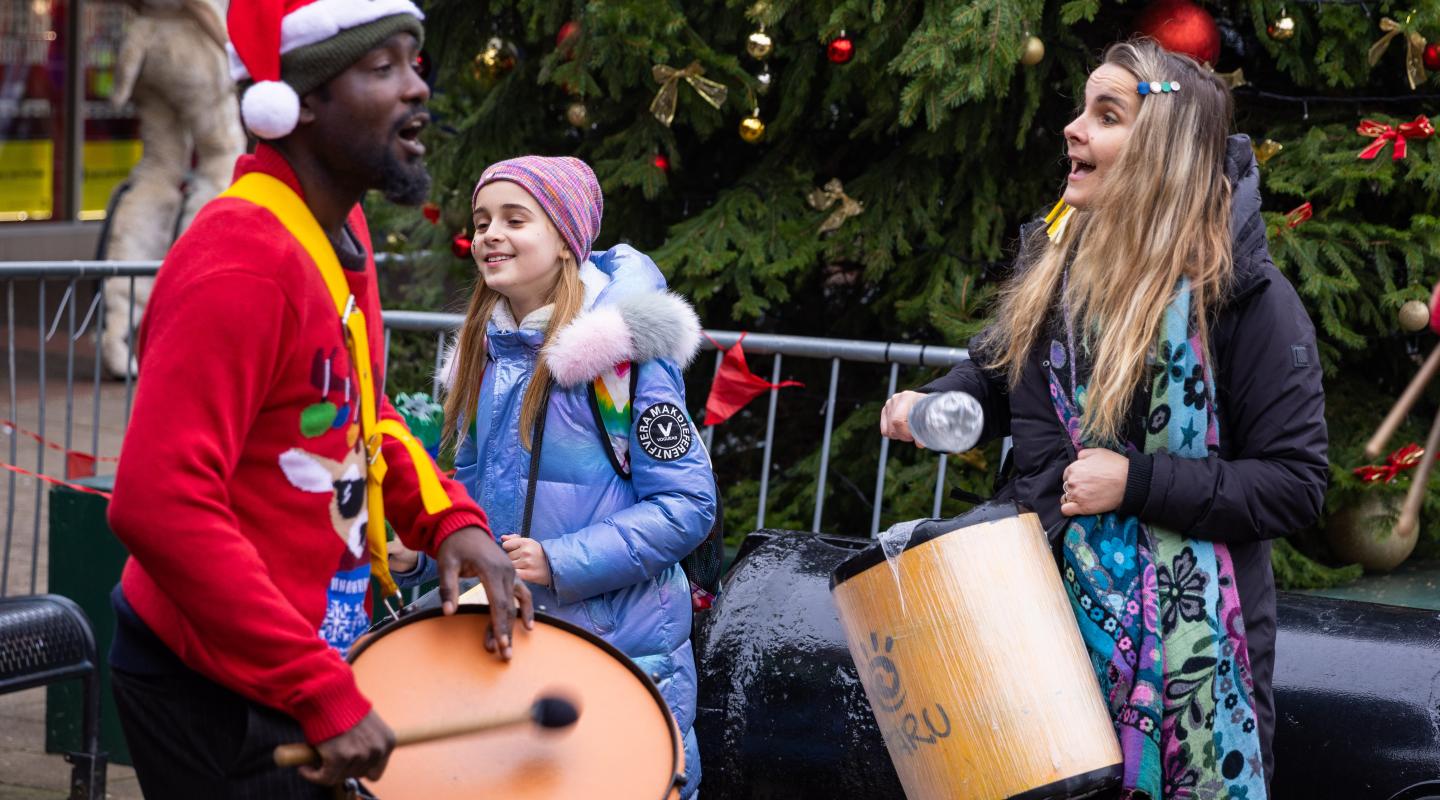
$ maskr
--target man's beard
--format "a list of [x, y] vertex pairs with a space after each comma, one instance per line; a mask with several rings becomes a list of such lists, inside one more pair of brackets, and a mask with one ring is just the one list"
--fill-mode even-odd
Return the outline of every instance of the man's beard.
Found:
[[380, 181], [379, 188], [385, 198], [391, 202], [402, 205], [413, 206], [421, 204], [427, 199], [431, 184], [431, 178], [421, 158], [414, 159], [413, 163], [407, 164], [398, 159], [391, 148], [386, 148], [379, 167]]

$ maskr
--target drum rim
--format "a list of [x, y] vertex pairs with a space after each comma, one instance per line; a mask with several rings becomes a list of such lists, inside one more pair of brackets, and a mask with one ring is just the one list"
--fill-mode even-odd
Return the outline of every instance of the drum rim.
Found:
[[[933, 526], [918, 528], [905, 547], [903, 552], [959, 529], [984, 523], [1014, 518], [1030, 512], [1014, 500], [986, 502], [957, 517], [944, 520], [927, 520], [927, 522], [946, 522], [946, 527]], [[885, 556], [880, 544], [876, 542], [859, 553], [840, 563], [832, 570], [829, 585], [832, 592], [843, 582], [885, 562]]]
[[[632, 659], [613, 645], [593, 633], [565, 620], [538, 611], [534, 613], [535, 620], [576, 635], [611, 655], [640, 680], [652, 697], [664, 711], [672, 745], [671, 776], [670, 784], [658, 800], [666, 800], [671, 797], [671, 789], [682, 784], [687, 775], [679, 769], [683, 759], [683, 742], [674, 716], [655, 682], [636, 665]], [[347, 663], [353, 664], [358, 657], [374, 643], [392, 631], [420, 621], [445, 615], [443, 608], [428, 608], [385, 621], [369, 631], [358, 640], [346, 656]], [[489, 603], [466, 603], [458, 606], [454, 614], [490, 614]], [[524, 624], [517, 618], [514, 625]]]

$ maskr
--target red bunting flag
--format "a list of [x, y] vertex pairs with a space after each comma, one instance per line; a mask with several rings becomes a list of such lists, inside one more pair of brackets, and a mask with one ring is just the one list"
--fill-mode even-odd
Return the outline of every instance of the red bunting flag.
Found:
[[724, 422], [760, 394], [772, 389], [804, 386], [802, 382], [786, 380], [776, 384], [753, 374], [748, 366], [742, 345], [745, 335], [744, 332], [732, 347], [725, 349], [711, 339], [712, 343], [725, 354], [714, 378], [705, 408], [704, 426], [713, 426]]

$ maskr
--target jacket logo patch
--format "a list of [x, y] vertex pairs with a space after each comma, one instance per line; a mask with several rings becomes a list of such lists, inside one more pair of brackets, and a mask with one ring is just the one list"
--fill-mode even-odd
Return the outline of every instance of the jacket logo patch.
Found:
[[689, 451], [693, 443], [691, 428], [682, 409], [672, 403], [659, 403], [647, 409], [641, 414], [637, 427], [637, 439], [642, 448], [651, 458], [662, 461], [677, 460]]
[[1302, 344], [1292, 345], [1292, 356], [1294, 367], [1299, 368], [1309, 367], [1310, 363], [1308, 346]]

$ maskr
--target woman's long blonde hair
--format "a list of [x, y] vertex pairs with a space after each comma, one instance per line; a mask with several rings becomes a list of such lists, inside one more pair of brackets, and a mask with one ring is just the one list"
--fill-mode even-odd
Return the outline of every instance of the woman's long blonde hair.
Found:
[[1190, 278], [1192, 323], [1208, 353], [1208, 315], [1223, 297], [1233, 270], [1230, 234], [1231, 189], [1225, 171], [1225, 151], [1234, 108], [1229, 90], [1214, 74], [1189, 58], [1167, 52], [1152, 40], [1143, 39], [1110, 45], [1102, 60], [1131, 72], [1138, 80], [1180, 82], [1180, 92], [1143, 98], [1126, 145], [1086, 209], [1075, 209], [1061, 235], [1051, 242], [1041, 230], [1024, 248], [1015, 275], [1001, 291], [994, 322], [976, 345], [989, 355], [991, 368], [1007, 373], [1012, 388], [1019, 382], [1029, 355], [1055, 317], [1057, 294], [1070, 313], [1070, 322], [1089, 352], [1092, 369], [1081, 423], [1087, 438], [1107, 443], [1117, 440], [1138, 385], [1147, 375], [1147, 358], [1158, 337], [1163, 315], [1182, 276]]
[[[482, 277], [478, 277], [457, 339], [450, 384], [444, 402], [446, 445], [463, 439], [477, 409], [481, 381], [488, 356], [485, 340], [487, 326], [496, 306], [505, 297], [487, 285]], [[563, 251], [561, 268], [545, 301], [554, 307], [544, 335], [544, 345], [548, 345], [583, 310], [584, 290], [575, 258], [567, 246]], [[521, 445], [529, 451], [536, 418], [552, 379], [543, 355], [537, 354], [536, 366], [522, 402], [520, 421]], [[559, 231], [546, 219], [552, 234], [560, 239]]]

